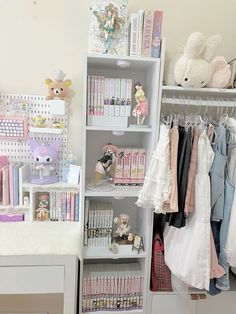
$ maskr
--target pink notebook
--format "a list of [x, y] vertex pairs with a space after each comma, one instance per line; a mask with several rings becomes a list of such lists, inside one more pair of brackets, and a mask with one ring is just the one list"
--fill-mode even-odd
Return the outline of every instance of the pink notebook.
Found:
[[9, 170], [8, 165], [2, 168], [2, 188], [3, 202], [2, 200], [3, 205], [8, 205], [10, 204], [9, 181]]

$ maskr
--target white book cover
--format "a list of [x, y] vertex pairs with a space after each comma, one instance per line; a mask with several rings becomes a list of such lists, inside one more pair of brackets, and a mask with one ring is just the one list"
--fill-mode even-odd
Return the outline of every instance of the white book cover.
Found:
[[144, 10], [139, 10], [138, 13], [138, 56], [141, 56], [142, 54], [142, 48], [143, 34], [143, 30], [144, 14]]
[[128, 117], [130, 117], [131, 113], [131, 109], [132, 95], [132, 79], [127, 79], [126, 92], [126, 108], [125, 115]]
[[127, 80], [125, 79], [121, 79], [121, 94], [120, 111], [120, 116], [126, 116], [126, 106], [125, 108], [126, 102], [126, 96]]
[[120, 116], [120, 88], [121, 80], [118, 78], [116, 78], [115, 81], [115, 116]]
[[137, 56], [138, 54], [138, 42], [139, 24], [138, 26], [139, 18], [138, 13], [131, 13], [131, 18], [130, 16], [131, 23], [130, 40], [130, 56]]
[[128, 0], [90, 0], [90, 14], [89, 37], [89, 52], [99, 54], [107, 54], [125, 56], [127, 55], [128, 45]]
[[110, 80], [109, 78], [105, 78], [104, 81], [104, 116], [109, 116], [109, 80]]
[[109, 103], [110, 101], [109, 108], [109, 116], [114, 116], [115, 114], [115, 80], [114, 78], [110, 78], [109, 81]]

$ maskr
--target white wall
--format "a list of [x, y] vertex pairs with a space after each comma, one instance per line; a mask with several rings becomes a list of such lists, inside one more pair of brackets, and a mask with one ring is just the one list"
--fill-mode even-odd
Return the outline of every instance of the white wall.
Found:
[[[80, 158], [81, 154], [81, 140], [80, 135], [81, 129], [82, 95], [82, 77], [84, 62], [84, 55], [87, 51], [88, 37], [88, 24], [89, 0], [0, 0], [0, 37], [1, 41], [0, 60], [0, 92], [5, 93], [46, 94], [47, 90], [44, 84], [44, 79], [51, 76], [55, 69], [62, 68], [72, 80], [75, 94], [71, 108], [70, 138], [69, 143], [71, 147]], [[167, 39], [167, 47], [168, 55], [172, 57], [184, 43], [188, 35], [194, 31], [201, 31], [208, 35], [215, 33], [221, 33], [223, 38], [223, 44], [220, 51], [229, 60], [236, 57], [236, 41], [235, 37], [236, 19], [236, 0], [129, 0], [130, 12], [141, 8], [150, 9], [155, 9], [157, 5], [164, 10], [164, 17], [163, 34]]]

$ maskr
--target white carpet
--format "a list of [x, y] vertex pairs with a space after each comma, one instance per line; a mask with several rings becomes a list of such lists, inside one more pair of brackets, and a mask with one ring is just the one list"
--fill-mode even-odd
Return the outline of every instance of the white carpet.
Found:
[[1, 223], [0, 228], [0, 255], [39, 255], [43, 254], [64, 255], [74, 255], [81, 256], [80, 250], [81, 246], [80, 241], [82, 237], [78, 223], [68, 222], [23, 222], [21, 223]]

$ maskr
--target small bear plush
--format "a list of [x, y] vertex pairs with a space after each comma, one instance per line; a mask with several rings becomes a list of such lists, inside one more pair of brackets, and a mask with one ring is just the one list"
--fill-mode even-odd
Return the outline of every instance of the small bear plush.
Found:
[[68, 101], [70, 97], [69, 96], [69, 88], [73, 82], [69, 79], [64, 80], [66, 74], [62, 72], [64, 71], [59, 70], [57, 71], [56, 71], [54, 76], [54, 80], [50, 79], [49, 78], [45, 80], [45, 82], [48, 87], [48, 95], [45, 100], [60, 99], [66, 101]]

